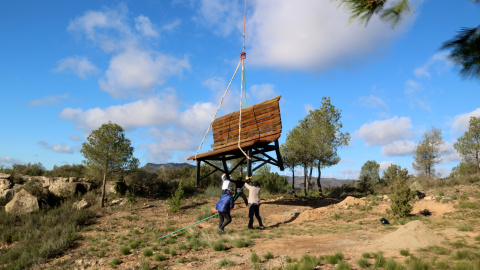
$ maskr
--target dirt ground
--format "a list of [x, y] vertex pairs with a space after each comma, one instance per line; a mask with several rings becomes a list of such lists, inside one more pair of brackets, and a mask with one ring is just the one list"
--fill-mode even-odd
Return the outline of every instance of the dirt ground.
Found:
[[[261, 201], [260, 213], [267, 229], [247, 230], [247, 207], [238, 200], [232, 213], [233, 221], [226, 229], [227, 235], [217, 236], [218, 217], [215, 217], [186, 229], [205, 233], [213, 240], [246, 237], [251, 238], [255, 244], [240, 249], [229, 245], [227, 251], [215, 251], [209, 247], [204, 247], [197, 250], [179, 250], [175, 258], [167, 256], [167, 261], [157, 262], [142, 255], [142, 248], [135, 249], [128, 255], [122, 255], [119, 250], [122, 245], [121, 237], [144, 239], [147, 248], [157, 244], [161, 246], [153, 254], [161, 253], [162, 240], [157, 239], [176, 229], [190, 225], [198, 221], [199, 210], [214, 207], [216, 198], [208, 197], [189, 200], [179, 213], [170, 214], [165, 200], [141, 200], [135, 205], [133, 215], [127, 205], [111, 207], [97, 218], [89, 228], [81, 233], [83, 237], [76, 246], [68, 250], [60, 257], [50, 261], [43, 265], [38, 265], [35, 269], [113, 269], [111, 262], [114, 258], [119, 258], [121, 262], [116, 269], [142, 269], [142, 262], [148, 260], [150, 269], [256, 269], [250, 258], [253, 251], [262, 258], [261, 269], [271, 269], [285, 265], [286, 257], [299, 259], [304, 255], [332, 255], [340, 251], [353, 269], [360, 269], [355, 263], [363, 253], [381, 251], [387, 256], [399, 257], [399, 250], [408, 249], [412, 254], [419, 248], [441, 244], [448, 240], [460, 237], [472, 237], [478, 234], [476, 227], [471, 231], [459, 231], [451, 221], [452, 214], [456, 211], [455, 205], [458, 201], [436, 199], [437, 195], [431, 195], [422, 200], [416, 199], [412, 213], [420, 217], [420, 212], [431, 214], [410, 222], [390, 219], [390, 225], [382, 225], [380, 221], [381, 217], [392, 217], [387, 212], [390, 208], [390, 200], [386, 197], [376, 198], [373, 202], [364, 198], [347, 197], [343, 200], [311, 198], [278, 198]], [[234, 263], [234, 266], [219, 266], [219, 261], [224, 258]], [[275, 258], [267, 260], [261, 257], [270, 251]], [[334, 265], [326, 264], [317, 269], [334, 269]], [[97, 256], [102, 247], [106, 251], [104, 256]]]

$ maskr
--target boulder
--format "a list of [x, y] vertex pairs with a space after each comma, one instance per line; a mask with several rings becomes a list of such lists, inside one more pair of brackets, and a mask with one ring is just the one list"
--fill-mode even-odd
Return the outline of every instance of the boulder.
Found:
[[121, 190], [123, 189], [125, 185], [123, 182], [113, 181], [107, 181], [106, 184], [105, 191], [105, 195], [116, 194], [120, 193], [116, 190]]
[[57, 180], [50, 184], [48, 188], [50, 192], [59, 197], [69, 197], [76, 194], [76, 193], [78, 189], [78, 183], [76, 183], [66, 182], [61, 180], [59, 181]]
[[13, 189], [9, 189], [1, 190], [0, 188], [0, 198], [6, 198], [8, 199], [13, 197], [15, 193]]
[[22, 190], [15, 194], [15, 195], [11, 201], [5, 206], [5, 211], [9, 213], [17, 215], [29, 213], [36, 211], [40, 210], [39, 209], [38, 199], [32, 195], [27, 191], [23, 188]]
[[11, 174], [0, 173], [0, 179], [7, 179], [11, 180]]
[[78, 210], [84, 209], [88, 207], [89, 205], [89, 204], [85, 199], [81, 199], [83, 200], [73, 203], [73, 207]]
[[13, 186], [13, 182], [10, 179], [6, 178], [0, 178], [0, 191], [2, 190], [6, 190], [11, 188]]

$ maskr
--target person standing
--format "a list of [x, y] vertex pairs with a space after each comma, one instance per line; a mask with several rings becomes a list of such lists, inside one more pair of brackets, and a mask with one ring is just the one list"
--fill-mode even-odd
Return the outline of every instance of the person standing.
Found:
[[249, 195], [248, 199], [249, 207], [249, 218], [248, 229], [254, 229], [253, 224], [253, 217], [255, 216], [258, 221], [260, 229], [264, 229], [265, 228], [263, 225], [259, 212], [260, 202], [260, 187], [258, 181], [254, 181], [250, 186], [247, 181], [247, 183], [245, 183], [245, 187], [249, 190]]
[[219, 214], [219, 224], [218, 229], [219, 235], [220, 235], [225, 233], [224, 228], [232, 221], [230, 213], [230, 210], [234, 208], [234, 200], [232, 195], [233, 191], [227, 191], [229, 192], [224, 192], [219, 200], [216, 204], [215, 209], [218, 210]]
[[228, 175], [224, 174], [222, 176], [222, 194], [226, 193], [230, 193], [230, 184], [231, 176], [226, 176]]
[[238, 176], [237, 180], [233, 180], [230, 182], [233, 182], [235, 186], [235, 192], [233, 196], [235, 200], [236, 199], [239, 197], [242, 197], [243, 201], [244, 201], [246, 206], [248, 206], [248, 201], [245, 194], [244, 193], [242, 188], [244, 187], [245, 183], [245, 182], [241, 180], [243, 178], [239, 177]]

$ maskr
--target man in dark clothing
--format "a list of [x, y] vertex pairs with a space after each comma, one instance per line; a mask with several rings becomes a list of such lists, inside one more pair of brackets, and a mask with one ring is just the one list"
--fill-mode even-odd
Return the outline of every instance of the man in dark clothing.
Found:
[[245, 182], [241, 180], [241, 177], [238, 177], [237, 180], [232, 180], [231, 183], [232, 181], [235, 185], [235, 193], [233, 196], [236, 200], [238, 197], [242, 197], [243, 201], [244, 201], [246, 206], [248, 206], [248, 201], [245, 194], [244, 193], [242, 187], [244, 187], [245, 183]]
[[231, 221], [230, 210], [234, 208], [234, 200], [232, 195], [233, 191], [231, 192], [224, 192], [221, 197], [219, 201], [216, 204], [215, 209], [219, 211], [219, 225], [218, 230], [220, 235], [225, 233], [224, 229]]

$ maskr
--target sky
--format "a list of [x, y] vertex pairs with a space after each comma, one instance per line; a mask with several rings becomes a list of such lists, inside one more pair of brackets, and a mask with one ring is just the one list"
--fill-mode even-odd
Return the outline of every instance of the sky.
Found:
[[[187, 162], [186, 158], [196, 153], [221, 99], [235, 71], [242, 48], [245, 2], [236, 0], [106, 1], [101, 0], [45, 1], [19, 0], [0, 2], [0, 116], [0, 166], [10, 167], [14, 164], [41, 163], [47, 169], [68, 164], [81, 164], [84, 158], [80, 150], [91, 131], [110, 121], [123, 127], [135, 150], [134, 155], [143, 167], [146, 163]], [[444, 141], [442, 158], [436, 169], [440, 176], [447, 176], [461, 159], [452, 146], [467, 129], [470, 116], [480, 116], [480, 79], [465, 79], [460, 76], [458, 67], [448, 60], [448, 51], [440, 50], [441, 44], [454, 37], [461, 28], [479, 26], [480, 1], [456, 0], [413, 0], [413, 10], [396, 28], [374, 16], [367, 26], [349, 20], [349, 14], [334, 1], [322, 0], [248, 0], [247, 5], [245, 31], [245, 70], [247, 101], [250, 105], [281, 95], [280, 105], [283, 127], [280, 143], [284, 143], [288, 132], [313, 109], [320, 108], [322, 97], [330, 97], [333, 105], [342, 111], [343, 132], [350, 132], [351, 138], [349, 145], [338, 150], [341, 161], [336, 165], [322, 170], [322, 177], [358, 178], [362, 165], [370, 159], [379, 162], [381, 172], [392, 164], [400, 165], [412, 174], [413, 150], [425, 132], [433, 127], [441, 129]], [[217, 117], [239, 109], [241, 79], [239, 71], [234, 78]], [[199, 153], [209, 151], [213, 138], [209, 133]]]

